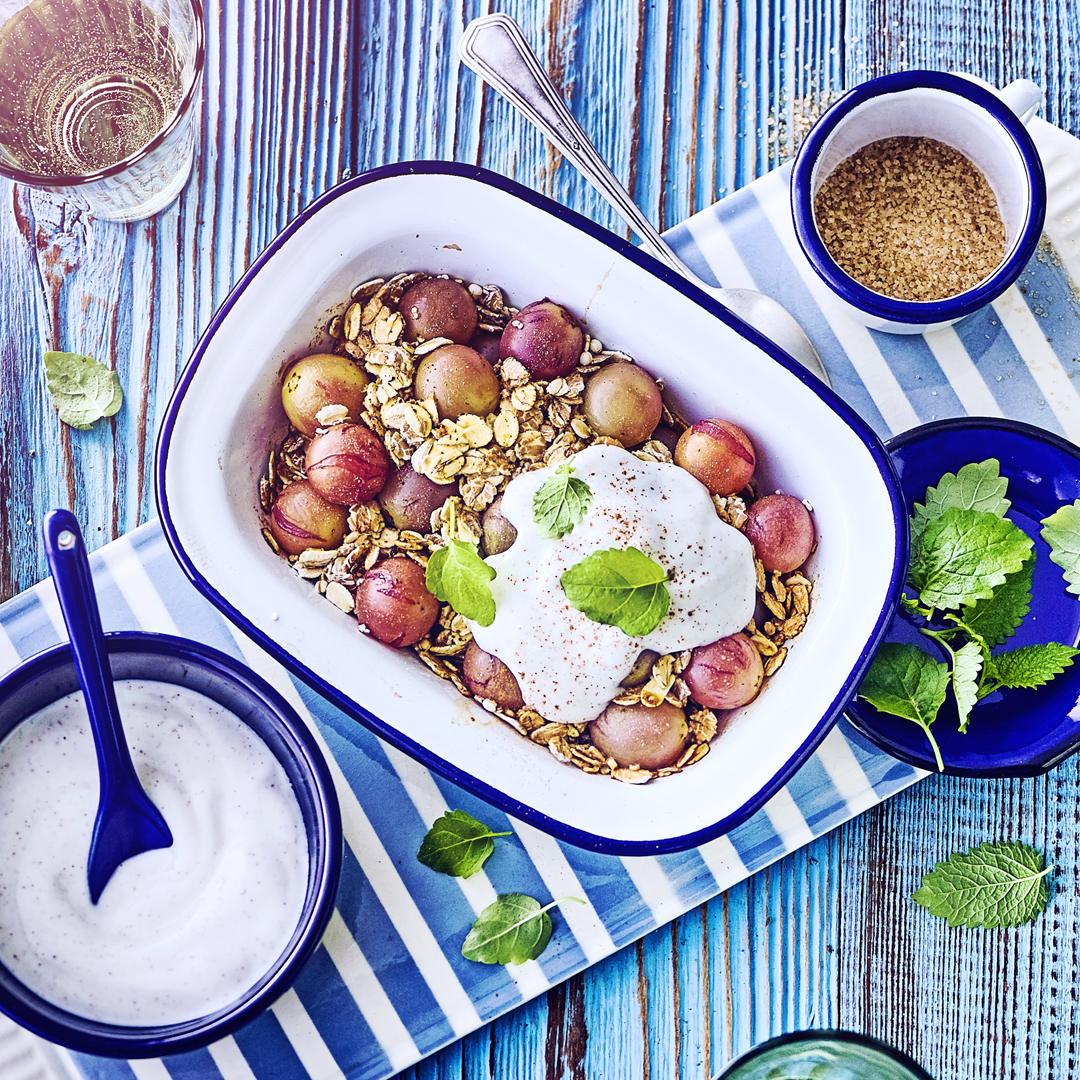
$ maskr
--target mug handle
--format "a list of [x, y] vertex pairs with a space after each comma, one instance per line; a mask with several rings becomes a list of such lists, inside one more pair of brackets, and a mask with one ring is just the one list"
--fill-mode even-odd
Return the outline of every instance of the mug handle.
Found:
[[980, 77], [964, 72], [956, 72], [956, 74], [988, 89], [999, 97], [1019, 118], [1024, 125], [1028, 124], [1042, 106], [1045, 94], [1039, 85], [1028, 79], [1018, 79], [999, 89]]

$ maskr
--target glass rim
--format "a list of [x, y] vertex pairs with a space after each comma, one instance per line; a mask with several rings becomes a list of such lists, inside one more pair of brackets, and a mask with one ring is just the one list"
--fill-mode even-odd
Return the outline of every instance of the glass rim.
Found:
[[193, 12], [195, 27], [195, 51], [191, 84], [185, 92], [168, 123], [144, 146], [136, 152], [106, 168], [85, 174], [65, 174], [45, 175], [26, 172], [0, 162], [0, 175], [16, 182], [36, 188], [79, 188], [123, 173], [158, 149], [176, 129], [188, 114], [200, 89], [205, 61], [205, 42], [203, 9], [201, 0], [186, 0]]
[[811, 1029], [802, 1031], [790, 1032], [776, 1036], [752, 1048], [729, 1063], [713, 1080], [726, 1080], [733, 1075], [733, 1070], [751, 1064], [765, 1053], [786, 1045], [796, 1045], [801, 1042], [826, 1041], [849, 1043], [876, 1050], [910, 1071], [914, 1080], [935, 1080], [930, 1074], [904, 1052], [872, 1036], [856, 1032], [834, 1029]]

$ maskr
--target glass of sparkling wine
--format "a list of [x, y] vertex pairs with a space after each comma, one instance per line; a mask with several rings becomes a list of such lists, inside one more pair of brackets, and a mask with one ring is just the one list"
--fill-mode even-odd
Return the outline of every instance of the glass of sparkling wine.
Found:
[[186, 183], [193, 163], [204, 49], [201, 0], [0, 0], [0, 176], [56, 193], [97, 217], [124, 222], [150, 217], [171, 203]]
[[782, 1035], [757, 1046], [728, 1066], [715, 1080], [845, 1080], [933, 1080], [928, 1073], [903, 1053], [875, 1039], [851, 1032], [820, 1030]]

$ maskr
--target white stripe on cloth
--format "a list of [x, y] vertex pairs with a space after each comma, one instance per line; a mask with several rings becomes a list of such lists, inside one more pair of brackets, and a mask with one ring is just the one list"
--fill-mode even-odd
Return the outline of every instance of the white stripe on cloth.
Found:
[[923, 336], [924, 340], [968, 415], [1003, 417], [1004, 413], [976, 366], [954, 327], [950, 326]]
[[344, 1074], [294, 990], [290, 988], [271, 1006], [271, 1010], [305, 1070], [313, 1080], [344, 1080]]
[[780, 839], [785, 853], [792, 851], [811, 842], [814, 838], [814, 834], [807, 824], [806, 819], [796, 803], [788, 788], [784, 786], [764, 806], [764, 812]]

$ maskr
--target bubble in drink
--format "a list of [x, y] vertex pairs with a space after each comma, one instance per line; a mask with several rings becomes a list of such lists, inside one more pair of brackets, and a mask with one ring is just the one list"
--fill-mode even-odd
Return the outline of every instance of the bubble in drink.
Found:
[[140, 0], [34, 0], [0, 26], [0, 154], [8, 166], [41, 176], [83, 176], [103, 170], [138, 153], [173, 119], [184, 93], [182, 55], [163, 18]]

